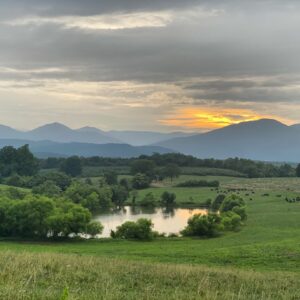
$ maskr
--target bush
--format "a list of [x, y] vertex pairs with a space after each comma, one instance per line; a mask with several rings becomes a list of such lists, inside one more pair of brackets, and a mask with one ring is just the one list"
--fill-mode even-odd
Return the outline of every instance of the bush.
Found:
[[111, 237], [114, 238], [129, 239], [146, 240], [150, 240], [154, 237], [154, 233], [152, 230], [153, 225], [151, 221], [152, 220], [144, 219], [140, 219], [135, 222], [129, 221], [124, 223], [120, 226], [117, 227], [116, 231], [112, 231], [111, 233]]
[[198, 180], [189, 180], [184, 182], [183, 182], [176, 185], [178, 187], [219, 187], [219, 183], [218, 181], [214, 181]]
[[242, 224], [242, 219], [239, 215], [232, 211], [228, 211], [222, 215], [222, 223], [224, 227], [224, 230], [235, 231], [233, 230], [238, 230]]
[[220, 207], [220, 211], [223, 212], [225, 212], [233, 210], [233, 208], [237, 206], [239, 207], [243, 207], [245, 206], [245, 202], [244, 201], [241, 197], [234, 194], [227, 196], [222, 203]]
[[246, 220], [247, 218], [246, 207], [244, 206], [235, 206], [234, 208], [233, 206], [232, 212], [233, 212], [240, 216], [241, 218], [241, 220]]
[[221, 222], [221, 217], [216, 214], [210, 213], [206, 215], [198, 214], [197, 214], [193, 216], [188, 220], [188, 224], [185, 228], [185, 229], [180, 232], [184, 236], [194, 236], [213, 237], [218, 236], [223, 229], [223, 226]]

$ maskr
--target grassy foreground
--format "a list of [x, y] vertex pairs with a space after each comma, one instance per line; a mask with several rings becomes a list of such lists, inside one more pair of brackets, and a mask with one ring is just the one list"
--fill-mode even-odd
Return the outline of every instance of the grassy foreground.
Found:
[[212, 268], [200, 266], [194, 266], [140, 263], [89, 256], [80, 257], [76, 255], [17, 253], [8, 251], [0, 254], [0, 299], [85, 299], [89, 300], [96, 299], [225, 299], [300, 299], [300, 277], [285, 273], [261, 273], [237, 270]]

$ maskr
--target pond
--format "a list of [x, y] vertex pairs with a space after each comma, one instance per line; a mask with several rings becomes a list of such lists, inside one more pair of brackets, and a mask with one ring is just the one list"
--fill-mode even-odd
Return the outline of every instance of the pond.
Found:
[[207, 209], [191, 208], [149, 208], [135, 207], [125, 206], [120, 209], [100, 214], [94, 216], [94, 220], [100, 221], [104, 227], [103, 234], [102, 232], [101, 237], [110, 237], [111, 230], [115, 230], [117, 226], [122, 224], [127, 221], [135, 221], [141, 218], [145, 218], [150, 219], [154, 225], [154, 230], [160, 233], [165, 233], [167, 234], [174, 233], [178, 234], [187, 224], [188, 219], [195, 214], [207, 214]]

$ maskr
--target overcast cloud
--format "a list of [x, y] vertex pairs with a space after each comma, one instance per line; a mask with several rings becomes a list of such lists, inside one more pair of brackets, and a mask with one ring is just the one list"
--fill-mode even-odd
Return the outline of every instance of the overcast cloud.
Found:
[[[300, 1], [285, 0], [246, 1], [155, 0], [150, 1], [134, 0], [115, 0], [111, 1], [89, 0], [85, 1], [73, 0], [12, 0], [6, 1], [0, 0], [0, 85], [1, 123], [20, 128], [30, 128], [43, 123], [59, 121], [74, 127], [92, 125], [106, 129], [175, 130], [182, 129], [195, 130], [176, 121], [176, 125], [166, 122], [171, 114], [173, 119], [181, 109], [188, 108], [201, 111], [213, 110], [222, 107], [227, 114], [229, 109], [233, 109], [232, 120], [247, 120], [237, 113], [238, 109], [250, 111], [258, 117], [270, 116], [290, 124], [300, 121], [300, 41], [298, 37], [300, 26]], [[199, 127], [199, 131], [208, 129]]]

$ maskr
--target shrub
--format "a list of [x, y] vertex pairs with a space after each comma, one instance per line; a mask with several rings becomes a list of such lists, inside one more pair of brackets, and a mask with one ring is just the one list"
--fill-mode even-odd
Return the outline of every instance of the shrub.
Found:
[[228, 211], [222, 215], [222, 223], [224, 227], [224, 230], [228, 230], [231, 231], [239, 229], [242, 224], [242, 219], [239, 215], [232, 211]]
[[235, 206], [234, 208], [233, 206], [232, 212], [233, 212], [240, 216], [241, 218], [241, 220], [245, 220], [247, 219], [247, 215], [245, 206]]
[[180, 232], [184, 236], [197, 236], [210, 237], [214, 237], [220, 234], [220, 233], [223, 229], [223, 226], [221, 222], [221, 217], [216, 214], [210, 213], [206, 215], [198, 214], [197, 214], [193, 216], [188, 220], [188, 224], [185, 228], [185, 229]]
[[244, 201], [241, 197], [234, 194], [230, 194], [232, 195], [227, 196], [222, 203], [222, 204], [220, 207], [220, 211], [223, 212], [231, 211], [234, 207], [239, 206], [239, 207], [243, 207], [245, 206], [245, 202]]
[[129, 221], [128, 221], [117, 227], [116, 231], [112, 231], [111, 233], [111, 237], [116, 238], [127, 239], [148, 240], [152, 239], [154, 237], [154, 233], [152, 230], [153, 225], [151, 221], [152, 220], [144, 219], [140, 219], [135, 222]]
[[219, 187], [219, 183], [218, 181], [214, 181], [198, 180], [189, 180], [184, 182], [183, 182], [176, 185], [178, 187]]

